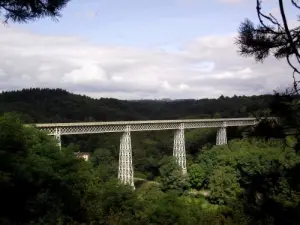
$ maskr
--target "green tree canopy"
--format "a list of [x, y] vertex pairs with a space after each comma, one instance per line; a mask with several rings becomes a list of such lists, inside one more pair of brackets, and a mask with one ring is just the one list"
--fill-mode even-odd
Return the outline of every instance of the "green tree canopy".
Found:
[[205, 174], [206, 172], [201, 165], [197, 164], [194, 164], [189, 167], [189, 182], [192, 188], [194, 188], [198, 189], [202, 188], [205, 181], [206, 174]]
[[280, 222], [284, 218], [289, 221], [296, 221], [295, 217], [298, 215], [298, 207], [300, 203], [299, 180], [297, 173], [300, 163], [300, 157], [293, 148], [287, 147], [283, 144], [283, 141], [271, 139], [267, 141], [258, 139], [250, 139], [246, 140], [236, 140], [229, 142], [228, 146], [215, 146], [211, 149], [205, 149], [199, 155], [198, 164], [194, 165], [190, 172], [192, 176], [196, 177], [197, 172], [201, 170], [201, 175], [202, 187], [209, 189], [209, 197], [210, 202], [220, 205], [224, 204], [230, 207], [242, 204], [245, 210], [255, 222], [271, 219], [278, 222], [277, 224], [286, 224]]
[[33, 128], [23, 126], [17, 117], [10, 115], [5, 115], [0, 118], [0, 140], [1, 144], [0, 155], [0, 198], [2, 199], [0, 203], [0, 217], [1, 223], [7, 224], [8, 221], [15, 223], [26, 223], [30, 221], [36, 223], [61, 224], [71, 220], [80, 221], [85, 217], [85, 211], [82, 203], [87, 187], [92, 185], [93, 170], [90, 164], [81, 159], [76, 158], [72, 150], [60, 151], [53, 138]]
[[172, 191], [176, 192], [180, 194], [188, 187], [188, 181], [186, 176], [182, 174], [182, 170], [181, 169], [172, 157], [164, 157], [162, 161], [162, 165], [160, 168], [161, 178], [162, 190], [167, 191]]

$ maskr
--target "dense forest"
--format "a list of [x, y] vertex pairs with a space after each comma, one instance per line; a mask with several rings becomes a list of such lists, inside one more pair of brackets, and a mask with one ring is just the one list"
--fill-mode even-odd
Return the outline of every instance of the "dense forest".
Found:
[[[107, 121], [126, 120], [176, 119], [189, 118], [207, 118], [246, 117], [256, 115], [270, 115], [270, 111], [268, 107], [273, 96], [265, 96], [239, 97], [235, 96], [232, 98], [222, 96], [218, 99], [184, 100], [165, 101], [160, 100], [125, 101], [114, 99], [94, 99], [86, 96], [76, 95], [60, 89], [26, 89], [19, 91], [5, 92], [0, 95], [0, 109], [2, 113], [9, 112], [15, 112], [20, 115], [23, 122], [28, 123], [55, 122]], [[159, 132], [136, 132], [132, 134], [132, 144], [133, 148], [135, 172], [141, 177], [149, 179], [155, 179], [159, 173], [159, 161], [165, 156], [172, 155], [173, 135], [173, 131], [161, 131]], [[114, 133], [112, 134], [98, 134], [63, 136], [62, 141], [63, 146], [76, 145], [79, 151], [84, 152], [93, 152], [101, 147], [101, 154], [106, 151], [117, 161], [119, 152], [119, 144], [120, 134]], [[216, 129], [198, 129], [196, 130], [186, 130], [185, 134], [188, 165], [194, 159], [199, 149], [207, 145], [211, 146], [215, 144], [216, 140]], [[245, 127], [239, 128], [233, 127], [228, 129], [228, 139], [241, 138], [245, 133], [249, 133], [249, 127]]]
[[[240, 25], [236, 41], [241, 55], [251, 57], [258, 61], [262, 62], [271, 55], [280, 59], [285, 58], [293, 73], [294, 82], [292, 88], [285, 93], [276, 95], [220, 97], [216, 99], [184, 100], [155, 100], [123, 101], [115, 99], [94, 99], [84, 96], [72, 94], [60, 89], [30, 89], [18, 91], [4, 92], [0, 95], [0, 224], [52, 225], [157, 225], [300, 225], [300, 119], [299, 82], [300, 69], [299, 39], [300, 31], [298, 26], [290, 28], [284, 8], [283, 0], [278, 1], [280, 16], [279, 20], [271, 13], [265, 15], [262, 9], [263, 1], [256, 0], [256, 8], [259, 24], [255, 25], [251, 20], [247, 19]], [[198, 129], [185, 131], [188, 173], [184, 175], [172, 157], [172, 132], [140, 132], [132, 134], [134, 174], [136, 190], [121, 184], [117, 179], [119, 134], [80, 135], [64, 137], [62, 149], [58, 147], [55, 139], [31, 126], [23, 126], [27, 123], [131, 120], [245, 117], [250, 116], [275, 116], [279, 119], [271, 122], [263, 120], [255, 127], [228, 128], [228, 145], [215, 146], [216, 129]], [[44, 17], [56, 18], [69, 0], [49, 1], [4, 1], [0, 8], [4, 21], [25, 22]], [[88, 162], [76, 156], [79, 151], [90, 152], [92, 157]], [[292, 6], [296, 9], [300, 9], [299, 1], [291, 0]], [[297, 60], [289, 60], [293, 56]]]
[[[119, 142], [120, 134], [78, 135], [62, 137], [63, 147], [61, 152], [52, 138], [34, 128], [22, 126], [24, 123], [88, 121], [195, 118], [240, 117], [259, 115], [273, 115], [270, 106], [273, 96], [234, 97], [230, 98], [222, 96], [217, 99], [187, 100], [166, 101], [160, 100], [124, 101], [113, 99], [93, 99], [86, 96], [75, 95], [59, 89], [32, 89], [20, 91], [5, 92], [0, 95], [2, 115], [0, 119], [0, 161], [0, 224], [165, 224], [209, 225], [221, 224], [300, 224], [299, 204], [300, 198], [298, 176], [300, 157], [293, 147], [295, 140], [291, 137], [283, 139], [279, 125], [263, 123], [255, 127], [233, 128], [228, 129], [228, 146], [215, 146], [216, 136], [216, 129], [203, 129], [187, 130], [185, 134], [186, 142], [188, 175], [184, 176], [172, 158], [173, 133], [169, 131], [157, 132], [137, 132], [132, 134], [134, 174], [136, 191], [117, 182]], [[91, 157], [88, 162], [75, 156], [78, 151], [91, 152]]]
[[23, 114], [23, 120], [26, 122], [65, 122], [88, 121], [104, 121], [127, 120], [142, 120], [165, 119], [192, 118], [205, 118], [220, 117], [224, 118], [235, 117], [245, 117], [252, 116], [253, 113], [268, 113], [269, 104], [272, 99], [272, 95], [254, 96], [249, 97], [245, 96], [235, 96], [231, 98], [222, 96], [217, 99], [205, 99], [195, 100], [191, 99], [185, 100], [153, 100], [125, 101], [109, 98], [94, 99], [86, 96], [76, 95], [60, 89], [40, 89], [36, 88], [0, 93], [0, 113], [16, 111]]

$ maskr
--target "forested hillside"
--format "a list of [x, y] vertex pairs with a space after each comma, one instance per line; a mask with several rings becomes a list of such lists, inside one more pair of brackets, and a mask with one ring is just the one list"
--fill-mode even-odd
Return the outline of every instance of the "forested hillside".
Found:
[[[0, 94], [0, 106], [2, 114], [0, 118], [0, 224], [98, 224], [114, 225], [118, 224], [139, 225], [143, 224], [226, 225], [276, 224], [281, 225], [297, 224], [299, 212], [298, 207], [300, 196], [297, 183], [300, 158], [293, 148], [294, 138], [285, 139], [287, 143], [280, 139], [283, 130], [278, 125], [261, 123], [258, 127], [227, 128], [229, 142], [227, 146], [215, 146], [217, 130], [213, 128], [185, 130], [188, 175], [184, 176], [172, 157], [173, 131], [132, 132], [133, 163], [136, 191], [117, 182], [118, 161], [120, 133], [62, 136], [62, 151], [57, 146], [54, 139], [33, 128], [23, 126], [23, 122], [53, 122], [157, 119], [236, 117], [245, 117], [253, 114], [270, 115], [269, 104], [272, 100], [272, 96], [237, 97], [227, 98], [222, 96], [218, 99], [163, 101], [146, 100], [138, 101], [122, 101], [114, 99], [93, 99], [85, 96], [75, 95], [59, 89], [32, 89], [21, 91], [7, 92]], [[91, 159], [87, 162], [75, 157], [77, 151], [91, 152]]]
[[[297, 183], [300, 160], [299, 155], [290, 147], [284, 146], [281, 140], [266, 140], [256, 139], [234, 140], [229, 142], [228, 146], [208, 146], [197, 149], [193, 154], [193, 159], [188, 158], [188, 176], [183, 176], [180, 169], [167, 152], [164, 145], [155, 145], [156, 140], [149, 136], [144, 141], [149, 148], [134, 152], [133, 160], [135, 165], [136, 191], [122, 185], [116, 181], [118, 161], [112, 148], [104, 148], [104, 143], [96, 143], [94, 152], [89, 162], [77, 158], [73, 153], [77, 151], [76, 146], [70, 145], [60, 151], [56, 144], [54, 139], [31, 127], [23, 126], [16, 116], [11, 114], [6, 114], [0, 117], [0, 141], [1, 145], [0, 156], [0, 224], [24, 224], [28, 225], [49, 224], [92, 225], [97, 224], [114, 225], [118, 224], [135, 225], [148, 224], [157, 225], [250, 225], [254, 224], [277, 225], [288, 225], [299, 224], [299, 211], [297, 207], [300, 197]], [[138, 160], [137, 153], [146, 156], [144, 162]], [[204, 137], [196, 135], [193, 140]], [[294, 143], [290, 140], [289, 145]]]
[[[219, 99], [181, 100], [170, 101], [156, 100], [125, 101], [114, 99], [94, 99], [86, 96], [76, 95], [60, 89], [26, 89], [19, 91], [5, 92], [0, 95], [0, 111], [5, 112], [15, 112], [21, 115], [21, 120], [28, 123], [49, 122], [99, 121], [130, 120], [165, 119], [192, 118], [244, 117], [253, 116], [252, 113], [261, 114], [268, 114], [270, 110], [268, 109], [272, 96], [235, 97], [231, 98], [221, 96]], [[134, 158], [133, 162], [137, 176], [152, 180], [158, 178], [159, 174], [160, 162], [164, 156], [171, 156], [173, 145], [173, 131], [160, 131], [158, 132], [136, 132], [132, 134], [132, 145]], [[120, 134], [116, 133], [110, 134], [96, 134], [80, 135], [62, 136], [62, 145], [66, 147], [70, 145], [76, 145], [77, 151], [94, 153], [98, 157], [109, 157], [115, 161], [116, 166], [118, 161]], [[205, 146], [215, 146], [217, 129], [206, 129], [186, 130], [185, 135], [188, 164], [191, 164], [193, 159], [197, 156], [199, 150]], [[228, 140], [241, 137], [252, 128], [243, 127], [239, 128], [235, 127], [227, 128], [228, 136]]]
[[76, 95], [60, 89], [27, 89], [19, 91], [5, 92], [0, 94], [0, 113], [14, 111], [23, 114], [23, 119], [27, 122], [58, 122], [91, 121], [137, 120], [156, 119], [198, 118], [227, 117], [249, 117], [253, 112], [267, 113], [269, 104], [272, 99], [272, 95], [256, 96], [249, 97], [243, 96], [235, 96], [231, 98], [222, 96], [217, 99], [183, 100], [166, 101], [160, 100], [125, 101], [108, 98], [94, 99], [86, 96]]

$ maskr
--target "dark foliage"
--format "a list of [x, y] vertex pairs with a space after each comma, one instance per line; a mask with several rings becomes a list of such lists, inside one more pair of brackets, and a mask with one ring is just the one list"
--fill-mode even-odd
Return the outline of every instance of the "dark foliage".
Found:
[[[262, 6], [263, 3], [262, 0], [256, 0], [257, 6], [256, 5], [257, 14], [259, 21], [259, 25], [256, 26], [251, 20], [247, 19], [240, 25], [238, 38], [237, 43], [240, 48], [241, 55], [248, 56], [253, 56], [258, 61], [262, 61], [268, 57], [271, 54], [277, 58], [288, 58], [293, 55], [299, 56], [298, 49], [300, 45], [300, 41], [299, 37], [300, 31], [300, 27], [290, 28], [287, 21], [284, 9], [284, 5], [283, 0], [279, 0], [278, 6], [280, 11], [281, 18], [274, 17], [271, 13], [267, 15], [268, 14], [263, 13]], [[297, 9], [298, 7], [296, 1], [292, 0], [291, 1]], [[287, 4], [288, 0], [284, 3]]]
[[231, 98], [223, 96], [217, 99], [184, 100], [164, 101], [157, 100], [149, 101], [125, 101], [108, 98], [93, 99], [89, 97], [68, 93], [67, 91], [59, 89], [40, 89], [37, 88], [18, 91], [4, 92], [0, 94], [0, 113], [9, 112], [13, 111], [22, 114], [22, 119], [26, 122], [30, 123], [45, 122], [65, 122], [88, 121], [103, 121], [160, 119], [197, 118], [207, 118], [220, 117], [224, 118], [233, 117], [244, 117], [253, 116], [253, 113], [263, 115], [268, 112], [268, 106], [272, 99], [272, 95], [254, 96], [249, 97], [243, 96], [239, 97], [235, 96]]
[[56, 19], [60, 16], [60, 12], [67, 4], [71, 0], [0, 0], [0, 16], [4, 17], [4, 22], [8, 22], [10, 20], [14, 22], [26, 22], [42, 18], [43, 17], [51, 17], [52, 19]]

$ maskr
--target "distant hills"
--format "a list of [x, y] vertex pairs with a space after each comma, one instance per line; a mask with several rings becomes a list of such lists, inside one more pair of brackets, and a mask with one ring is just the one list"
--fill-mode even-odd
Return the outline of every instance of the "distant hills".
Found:
[[197, 100], [193, 99], [181, 100], [172, 100], [168, 99], [158, 100], [138, 100], [132, 101], [109, 98], [94, 99], [86, 96], [74, 94], [61, 89], [47, 89], [33, 88], [14, 91], [4, 92], [0, 94], [0, 113], [9, 112], [16, 112], [20, 114], [25, 122], [65, 122], [88, 121], [105, 121], [128, 120], [142, 120], [165, 119], [192, 118], [232, 117], [244, 117], [251, 116], [252, 112], [260, 113], [264, 113], [268, 111], [268, 107], [273, 98], [272, 95], [250, 96], [235, 96], [230, 98], [222, 96], [217, 99], [203, 99]]

